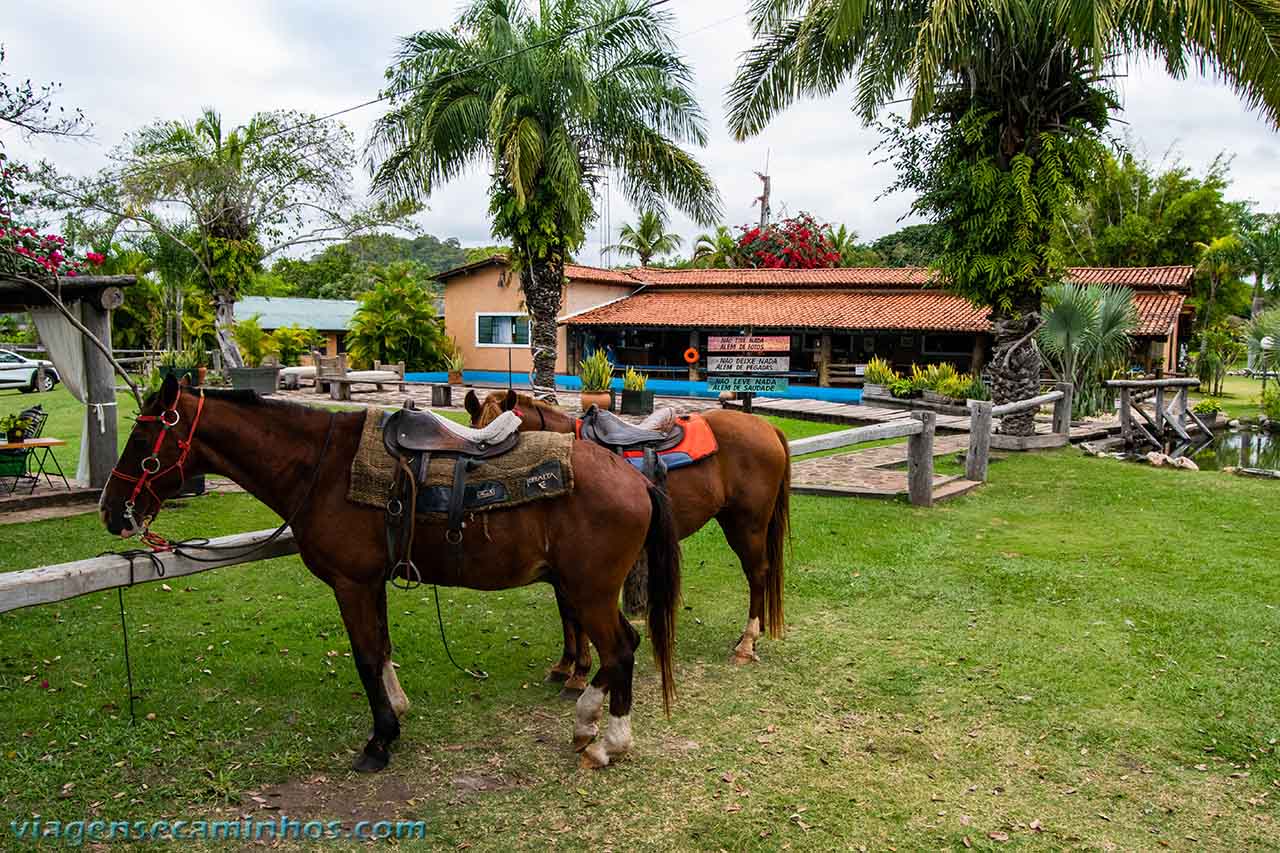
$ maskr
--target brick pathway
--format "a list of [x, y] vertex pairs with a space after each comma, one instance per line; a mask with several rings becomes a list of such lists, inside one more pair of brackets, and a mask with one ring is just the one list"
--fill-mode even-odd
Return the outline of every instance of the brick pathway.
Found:
[[[905, 465], [907, 458], [907, 447], [904, 443], [888, 445], [800, 461], [793, 464], [792, 482], [794, 490], [811, 493], [871, 497], [896, 497], [908, 493], [906, 470], [892, 470], [893, 466]], [[935, 475], [933, 482], [935, 501], [967, 491], [977, 485], [956, 476]], [[934, 456], [940, 456], [966, 450], [969, 439], [964, 434], [935, 437]]]

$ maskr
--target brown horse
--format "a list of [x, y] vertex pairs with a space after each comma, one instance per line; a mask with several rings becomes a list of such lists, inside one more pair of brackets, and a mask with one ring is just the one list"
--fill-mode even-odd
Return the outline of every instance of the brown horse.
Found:
[[[718, 452], [710, 459], [668, 472], [666, 485], [673, 504], [678, 535], [683, 540], [715, 518], [740, 561], [751, 591], [746, 626], [733, 651], [733, 662], [746, 663], [758, 660], [754, 644], [764, 629], [776, 638], [782, 634], [784, 554], [789, 528], [790, 455], [786, 436], [759, 417], [729, 410], [710, 410], [703, 413], [718, 442]], [[464, 403], [475, 427], [490, 423], [503, 412], [515, 410], [522, 418], [522, 429], [575, 432], [576, 419], [560, 408], [511, 391], [489, 393], [482, 403], [472, 390]], [[563, 656], [547, 675], [550, 680], [566, 680], [568, 691], [582, 688], [591, 664], [590, 650], [578, 627], [561, 606], [565, 643]]]
[[[165, 500], [178, 492], [184, 477], [207, 473], [226, 475], [290, 523], [305, 566], [333, 589], [350, 639], [354, 661], [375, 721], [373, 735], [354, 763], [359, 771], [383, 769], [409, 703], [391, 664], [392, 646], [388, 631], [386, 573], [390, 563], [383, 511], [347, 501], [349, 471], [360, 440], [365, 413], [336, 413], [284, 402], [263, 400], [251, 392], [190, 392], [170, 379], [148, 400], [100, 502], [101, 517], [109, 531], [128, 537], [147, 527]], [[622, 460], [587, 442], [574, 442], [571, 452], [575, 488], [568, 495], [493, 512], [481, 535], [466, 535], [460, 546], [446, 545], [445, 524], [420, 518], [412, 555], [424, 582], [493, 591], [547, 581], [600, 652], [601, 666], [577, 705], [574, 741], [585, 765], [599, 767], [631, 747], [632, 660], [640, 637], [617, 608], [618, 595], [633, 563], [644, 554], [653, 573], [649, 591], [655, 603], [648, 624], [667, 707], [673, 695], [672, 653], [679, 582], [679, 544], [667, 498]], [[610, 721], [602, 739], [595, 741], [605, 693], [609, 696]]]

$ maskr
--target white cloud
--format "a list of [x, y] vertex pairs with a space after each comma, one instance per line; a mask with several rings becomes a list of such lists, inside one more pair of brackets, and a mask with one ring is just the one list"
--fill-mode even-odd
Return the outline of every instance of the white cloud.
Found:
[[[6, 68], [12, 76], [62, 82], [61, 104], [82, 107], [95, 124], [95, 139], [83, 142], [41, 140], [31, 147], [11, 133], [2, 139], [16, 155], [42, 154], [69, 171], [87, 173], [105, 165], [107, 152], [125, 133], [157, 118], [188, 118], [209, 104], [237, 123], [260, 109], [295, 108], [324, 114], [374, 97], [400, 37], [418, 29], [447, 27], [457, 9], [453, 4], [334, 0], [221, 0], [217, 4], [182, 0], [113, 0], [103, 3], [53, 1], [18, 5], [6, 13]], [[867, 240], [895, 230], [910, 201], [901, 195], [876, 201], [893, 176], [892, 167], [876, 164], [877, 133], [861, 126], [842, 96], [796, 105], [748, 143], [734, 142], [724, 126], [724, 92], [735, 71], [738, 55], [750, 42], [742, 0], [678, 0], [665, 8], [673, 10], [681, 45], [696, 73], [696, 90], [708, 118], [711, 140], [700, 156], [719, 185], [725, 204], [725, 222], [737, 224], [755, 220], [759, 183], [753, 174], [768, 160], [773, 183], [775, 213], [805, 210], [852, 227]], [[1154, 160], [1173, 145], [1187, 163], [1201, 168], [1222, 150], [1234, 152], [1235, 195], [1253, 199], [1267, 209], [1280, 209], [1280, 173], [1277, 169], [1274, 133], [1263, 120], [1246, 112], [1229, 88], [1200, 77], [1174, 82], [1152, 65], [1139, 63], [1121, 84], [1129, 133]], [[471, 174], [438, 191], [420, 221], [428, 231], [472, 244], [489, 242], [485, 174]], [[361, 141], [378, 108], [372, 106], [344, 118]], [[615, 191], [609, 204], [614, 229], [634, 215]], [[594, 229], [579, 258], [594, 263], [599, 257], [599, 229]], [[672, 225], [689, 239], [699, 230], [688, 219], [674, 215]]]

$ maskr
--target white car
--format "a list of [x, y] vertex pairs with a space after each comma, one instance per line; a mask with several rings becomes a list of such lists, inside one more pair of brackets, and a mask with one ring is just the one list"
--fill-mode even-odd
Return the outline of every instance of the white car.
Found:
[[[33, 391], [47, 392], [52, 390], [60, 379], [51, 361], [28, 359], [11, 351], [0, 350], [0, 389], [17, 388], [25, 393]], [[38, 369], [43, 367], [43, 379], [37, 388]]]

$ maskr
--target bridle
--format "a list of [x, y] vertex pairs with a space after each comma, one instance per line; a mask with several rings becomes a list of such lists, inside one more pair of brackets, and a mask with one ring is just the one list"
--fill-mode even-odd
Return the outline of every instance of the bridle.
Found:
[[140, 473], [137, 477], [124, 473], [114, 467], [110, 477], [118, 477], [126, 482], [134, 484], [130, 495], [124, 505], [124, 518], [136, 529], [140, 530], [144, 538], [148, 535], [150, 522], [155, 515], [143, 516], [140, 525], [134, 511], [137, 499], [144, 490], [149, 494], [157, 510], [164, 502], [155, 492], [152, 483], [176, 469], [181, 477], [180, 484], [185, 481], [184, 466], [193, 446], [205, 400], [203, 389], [199, 392], [196, 410], [185, 439], [174, 435], [180, 452], [174, 463], [162, 469], [158, 454], [170, 433], [181, 421], [181, 415], [177, 408], [182, 392], [182, 386], [178, 385], [178, 393], [171, 407], [165, 409], [157, 415], [140, 415], [135, 419], [139, 423], [158, 423], [162, 426], [150, 453], [140, 461]]

